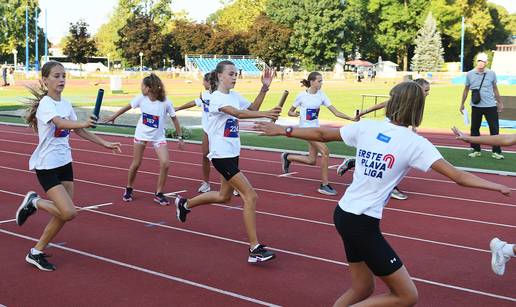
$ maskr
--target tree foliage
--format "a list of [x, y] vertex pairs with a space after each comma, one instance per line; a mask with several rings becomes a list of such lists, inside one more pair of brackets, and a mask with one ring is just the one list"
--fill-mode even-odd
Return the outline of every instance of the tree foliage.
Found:
[[289, 43], [292, 30], [286, 26], [273, 22], [269, 17], [262, 13], [255, 21], [254, 25], [249, 32], [249, 40], [248, 42], [250, 53], [275, 66], [286, 66], [289, 62], [288, 53], [289, 47]]
[[73, 63], [77, 63], [82, 64], [87, 63], [87, 58], [95, 55], [97, 51], [94, 40], [90, 36], [88, 32], [88, 25], [84, 20], [79, 20], [78, 22], [70, 24], [69, 33], [67, 39], [66, 44], [63, 51], [69, 57]]
[[443, 51], [440, 34], [436, 28], [436, 22], [431, 13], [429, 13], [424, 25], [418, 32], [417, 38], [415, 40], [416, 48], [415, 46], [414, 57], [412, 58], [411, 69], [414, 71], [432, 72], [439, 71], [444, 64]]
[[236, 0], [226, 3], [226, 5], [215, 13], [210, 20], [214, 21], [218, 28], [235, 32], [244, 32], [248, 31], [252, 28], [257, 17], [264, 11], [267, 0]]

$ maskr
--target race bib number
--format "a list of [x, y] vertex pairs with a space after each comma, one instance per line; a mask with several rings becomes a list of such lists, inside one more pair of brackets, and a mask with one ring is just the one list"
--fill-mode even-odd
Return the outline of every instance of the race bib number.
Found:
[[228, 119], [226, 122], [224, 130], [224, 137], [228, 137], [235, 138], [239, 137], [239, 124], [238, 119]]
[[320, 110], [319, 108], [317, 109], [307, 109], [306, 112], [306, 120], [315, 120], [319, 117], [318, 116]]
[[58, 138], [59, 137], [67, 137], [70, 133], [70, 129], [60, 129], [56, 128], [54, 132], [54, 137]]
[[158, 128], [159, 124], [159, 116], [155, 115], [148, 114], [146, 113], [142, 113], [142, 121], [144, 125], [154, 128]]

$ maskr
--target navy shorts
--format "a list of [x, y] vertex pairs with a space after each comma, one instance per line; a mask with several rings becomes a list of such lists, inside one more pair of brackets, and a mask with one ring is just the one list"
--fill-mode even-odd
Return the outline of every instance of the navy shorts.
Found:
[[43, 188], [45, 192], [46, 192], [55, 186], [60, 185], [64, 181], [73, 181], [73, 173], [72, 162], [60, 167], [52, 169], [36, 170], [37, 177], [40, 184]]
[[229, 158], [213, 158], [211, 161], [214, 167], [226, 180], [227, 181], [229, 181], [232, 177], [240, 172], [239, 167], [239, 156], [235, 157]]
[[334, 220], [335, 226], [342, 238], [347, 259], [349, 263], [365, 262], [371, 271], [377, 276], [386, 276], [395, 272], [403, 266], [402, 261], [382, 235], [379, 227], [380, 219], [375, 218], [365, 215], [357, 215], [346, 212], [337, 205], [334, 214]]

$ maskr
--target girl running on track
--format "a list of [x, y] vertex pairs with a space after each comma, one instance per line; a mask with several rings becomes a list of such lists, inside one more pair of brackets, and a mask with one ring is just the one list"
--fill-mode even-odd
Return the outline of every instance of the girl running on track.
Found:
[[184, 146], [180, 124], [175, 114], [172, 103], [166, 98], [166, 94], [164, 86], [160, 78], [156, 75], [152, 73], [143, 79], [141, 85], [141, 95], [136, 96], [129, 104], [119, 110], [111, 116], [104, 119], [104, 122], [114, 122], [116, 118], [123, 114], [132, 108], [140, 108], [141, 114], [137, 124], [134, 137], [133, 154], [133, 159], [128, 172], [128, 182], [123, 197], [123, 201], [130, 202], [133, 200], [133, 185], [144, 154], [147, 142], [151, 143], [155, 150], [159, 160], [160, 172], [158, 179], [156, 192], [154, 196], [154, 201], [161, 205], [169, 205], [169, 201], [163, 193], [168, 173], [169, 163], [169, 156], [167, 142], [165, 138], [165, 125], [167, 114], [170, 116], [178, 135], [178, 145], [181, 150]]
[[[337, 170], [337, 175], [343, 176], [346, 171], [355, 167], [355, 158], [345, 159], [338, 167]], [[385, 108], [387, 102], [383, 102], [372, 107], [365, 110], [360, 111], [358, 115], [359, 118], [371, 112]], [[429, 95], [430, 89], [430, 83], [426, 80], [422, 78], [418, 78], [413, 81], [418, 84], [422, 87], [425, 94], [425, 97]], [[392, 191], [390, 197], [396, 199], [401, 200], [405, 200], [409, 197], [404, 193], [396, 186]]]
[[275, 257], [274, 253], [266, 249], [264, 245], [259, 244], [256, 229], [256, 222], [255, 213], [257, 194], [245, 176], [239, 169], [240, 144], [239, 129], [239, 119], [266, 117], [273, 119], [278, 119], [281, 108], [277, 107], [268, 111], [258, 111], [274, 76], [274, 71], [266, 68], [262, 77], [262, 88], [252, 104], [235, 91], [231, 91], [236, 84], [238, 73], [234, 64], [230, 61], [221, 61], [211, 75], [210, 80], [212, 94], [209, 107], [210, 117], [208, 123], [209, 151], [208, 157], [217, 171], [221, 174], [221, 184], [220, 191], [213, 191], [188, 199], [178, 196], [175, 201], [177, 207], [176, 212], [178, 220], [185, 222], [188, 213], [196, 206], [229, 202], [234, 189], [238, 190], [243, 201], [243, 215], [244, 223], [250, 244], [248, 262], [252, 263], [268, 261]]
[[[327, 96], [321, 90], [323, 80], [322, 75], [318, 72], [311, 72], [306, 79], [301, 80], [301, 84], [307, 88], [307, 89], [298, 95], [288, 113], [289, 116], [295, 117], [299, 117], [299, 127], [319, 127], [319, 122], [318, 117], [321, 106], [325, 106], [336, 116], [348, 120], [355, 121], [356, 119], [345, 114], [337, 110], [331, 103]], [[315, 165], [319, 152], [321, 155], [321, 170], [322, 182], [317, 191], [322, 194], [329, 195], [337, 195], [337, 191], [329, 185], [328, 173], [329, 150], [325, 143], [308, 140], [309, 148], [309, 152], [308, 156], [291, 154], [286, 152], [281, 154], [283, 173], [289, 173], [291, 162], [297, 162], [310, 165]], [[301, 111], [295, 111], [299, 107]]]
[[[402, 261], [384, 238], [380, 230], [380, 220], [391, 191], [411, 167], [426, 171], [432, 169], [444, 175], [462, 186], [498, 191], [508, 196], [511, 192], [508, 187], [488, 181], [466, 172], [457, 169], [448, 163], [428, 140], [414, 132], [410, 127], [419, 127], [423, 116], [425, 96], [421, 87], [413, 82], [405, 82], [395, 86], [390, 93], [390, 99], [387, 104], [386, 116], [390, 121], [377, 121], [365, 120], [340, 128], [302, 128], [284, 127], [268, 123], [256, 123], [256, 129], [269, 136], [280, 135], [321, 142], [340, 141], [357, 148], [357, 163], [352, 182], [339, 202], [334, 213], [334, 222], [337, 230], [342, 238], [350, 270], [352, 283], [350, 288], [336, 301], [334, 306], [349, 306], [359, 302], [364, 306], [411, 306], [417, 303], [418, 297], [417, 290]], [[371, 297], [375, 287], [375, 274], [387, 285], [390, 293], [384, 295]]]
[[203, 130], [202, 149], [202, 169], [203, 181], [201, 185], [198, 190], [199, 193], [205, 193], [210, 191], [211, 189], [209, 181], [210, 169], [210, 162], [207, 156], [209, 152], [209, 143], [207, 131], [208, 123], [210, 97], [211, 96], [209, 79], [210, 73], [205, 73], [203, 80], [203, 85], [206, 90], [201, 93], [200, 97], [192, 101], [186, 103], [180, 106], [175, 108], [175, 112], [182, 110], [194, 107], [195, 106], [202, 108], [202, 126]]
[[61, 63], [54, 61], [49, 61], [42, 66], [42, 79], [39, 87], [28, 88], [35, 97], [31, 99], [26, 121], [39, 135], [39, 143], [29, 160], [29, 168], [35, 171], [39, 182], [50, 200], [41, 199], [35, 192], [28, 192], [18, 209], [16, 213], [16, 223], [21, 226], [26, 222], [27, 218], [41, 208], [53, 215], [36, 245], [30, 250], [25, 259], [39, 269], [46, 271], [52, 271], [57, 268], [46, 260], [48, 256], [43, 251], [65, 224], [76, 216], [77, 212], [72, 199], [74, 190], [71, 148], [69, 142], [69, 134], [71, 130], [84, 139], [114, 151], [120, 152], [120, 143], [108, 142], [84, 129], [96, 126], [96, 118], [92, 118], [79, 122], [70, 102], [61, 97], [66, 81], [65, 69]]
[[[516, 257], [516, 244], [510, 244], [495, 237], [490, 242], [490, 247], [492, 255], [491, 262], [491, 266], [494, 273], [498, 275], [504, 275], [506, 263], [510, 260], [511, 257]], [[471, 136], [465, 135], [457, 128], [453, 126], [452, 130], [457, 138], [468, 143], [472, 143], [484, 145], [499, 146], [510, 146], [516, 144], [516, 134], [508, 135]]]

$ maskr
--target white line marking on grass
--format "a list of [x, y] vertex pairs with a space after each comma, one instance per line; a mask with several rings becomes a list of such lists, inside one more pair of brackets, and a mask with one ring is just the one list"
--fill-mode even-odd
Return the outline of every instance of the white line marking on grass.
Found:
[[[54, 244], [50, 244], [50, 246], [73, 253], [105, 262], [151, 275], [159, 277], [181, 283], [210, 291], [257, 304], [267, 306], [280, 306], [271, 303], [243, 295], [234, 292], [228, 291], [192, 281], [163, 273], [155, 271], [134, 265], [98, 255], [76, 249]], [[13, 236], [32, 241], [37, 242], [38, 240], [34, 238], [16, 233], [1, 229], [0, 232]]]
[[291, 173], [287, 173], [276, 176], [278, 177], [286, 177], [299, 173], [297, 172], [289, 172]]
[[[241, 241], [219, 236], [196, 231], [159, 224], [147, 221], [114, 214], [92, 210], [86, 210], [90, 212], [109, 216], [141, 223], [148, 225], [153, 224], [158, 227], [176, 230], [183, 232], [194, 234], [206, 237], [213, 238], [248, 246], [248, 243]], [[504, 296], [482, 291], [472, 289], [453, 285], [420, 278], [412, 277], [413, 280], [423, 283], [434, 285], [466, 292], [500, 299], [510, 301], [516, 302], [516, 298]], [[269, 247], [269, 249], [279, 252], [291, 255], [309, 259], [344, 266], [349, 266], [347, 263], [329, 259], [300, 253], [276, 248]]]

